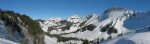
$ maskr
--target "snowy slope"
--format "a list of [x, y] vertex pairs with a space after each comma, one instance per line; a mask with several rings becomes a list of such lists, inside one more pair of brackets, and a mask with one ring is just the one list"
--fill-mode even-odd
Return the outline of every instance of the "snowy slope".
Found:
[[[117, 38], [115, 38], [111, 40], [106, 41], [102, 43], [99, 44], [150, 44], [150, 42], [147, 41], [150, 41], [150, 39], [147, 39], [150, 37], [149, 34], [150, 34], [149, 31], [150, 19], [149, 21], [150, 17], [147, 13], [139, 12], [135, 12], [137, 13], [133, 13], [132, 15], [130, 14], [131, 15], [126, 15], [130, 17], [125, 17], [127, 18], [122, 21], [124, 22], [119, 22], [115, 24], [117, 25], [117, 24], [121, 24], [121, 25], [122, 27], [126, 29], [127, 31], [128, 29], [128, 34], [122, 36]], [[119, 25], [117, 26], [115, 27], [118, 28], [123, 29], [121, 28], [120, 27]], [[124, 18], [123, 16], [120, 21]], [[132, 13], [131, 10], [130, 12]], [[123, 23], [122, 25], [121, 23]]]
[[71, 44], [69, 43], [78, 44], [82, 44], [82, 41], [78, 41], [72, 40], [64, 42], [57, 42], [57, 38], [53, 37], [48, 37], [50, 36], [45, 35], [44, 41], [45, 39], [45, 44]]
[[128, 10], [113, 10], [115, 11], [111, 11], [105, 14], [103, 14], [105, 15], [100, 17], [105, 17], [106, 14], [108, 17], [108, 18], [103, 19], [105, 20], [101, 19], [104, 21], [99, 22], [98, 28], [99, 27], [103, 27], [112, 22], [112, 25], [110, 26], [112, 26], [116, 29], [118, 30], [118, 34], [124, 33], [128, 30], [122, 25], [124, 25], [124, 21], [127, 19], [129, 18], [127, 17], [131, 17], [128, 15], [132, 14], [132, 12], [128, 12]]
[[137, 33], [131, 34], [117, 38], [113, 39], [114, 40], [107, 41], [103, 43], [99, 43], [102, 44], [150, 44], [149, 40], [150, 41], [149, 37], [150, 37], [149, 33], [150, 35], [150, 32], [144, 32], [142, 33]]
[[8, 34], [7, 29], [6, 31], [7, 28], [2, 20], [0, 20], [0, 38], [4, 38], [7, 39], [9, 35]]
[[99, 16], [97, 14], [93, 14], [91, 18], [90, 19], [86, 21], [85, 25], [94, 24], [96, 24], [98, 22]]
[[0, 44], [18, 44], [18, 43], [8, 40], [5, 39], [9, 39], [9, 35], [7, 31], [7, 28], [2, 20], [0, 20]]
[[[0, 44], [15, 44], [15, 42], [23, 44], [44, 44], [44, 40], [43, 42], [44, 38], [43, 33], [42, 29], [41, 29], [39, 24], [35, 21], [30, 18], [29, 16], [18, 13], [13, 11], [7, 10], [1, 10], [0, 8]], [[12, 41], [14, 42], [9, 42]]]
[[20, 43], [12, 42], [12, 41], [0, 38], [0, 44], [18, 44]]
[[86, 39], [90, 41], [94, 40], [98, 38], [100, 38], [101, 34], [101, 33], [98, 29], [94, 29], [96, 30], [90, 31], [86, 30], [88, 31], [74, 33], [63, 35], [61, 36], [68, 37], [73, 37], [81, 39]]
[[52, 22], [46, 21], [45, 22], [41, 23], [43, 22], [39, 22], [41, 27], [43, 30], [43, 31], [47, 32], [48, 28], [48, 27], [52, 26], [56, 26], [57, 24]]
[[56, 38], [52, 38], [46, 35], [45, 34], [44, 39], [46, 44], [58, 44], [57, 41], [57, 39]]

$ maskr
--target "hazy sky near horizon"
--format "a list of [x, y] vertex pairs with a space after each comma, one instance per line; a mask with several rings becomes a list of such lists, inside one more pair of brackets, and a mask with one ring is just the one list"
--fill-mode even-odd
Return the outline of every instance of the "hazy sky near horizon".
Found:
[[46, 19], [58, 17], [67, 18], [75, 14], [78, 14], [80, 16], [84, 16], [88, 15], [92, 13], [102, 14], [105, 10], [111, 7], [118, 6], [124, 7], [127, 8], [134, 10], [144, 11], [145, 12], [150, 10], [150, 0], [0, 0], [0, 8], [6, 10], [10, 10], [20, 13], [25, 14], [29, 16], [34, 19]]

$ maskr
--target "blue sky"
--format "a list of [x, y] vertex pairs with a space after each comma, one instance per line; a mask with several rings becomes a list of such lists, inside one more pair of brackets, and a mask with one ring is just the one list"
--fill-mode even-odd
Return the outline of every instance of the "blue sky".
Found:
[[100, 14], [107, 9], [111, 7], [118, 6], [119, 6], [135, 10], [144, 11], [145, 11], [145, 12], [150, 10], [150, 0], [0, 0], [0, 8], [3, 9], [8, 10], [12, 10], [19, 13], [25, 14], [29, 16], [34, 19], [46, 19], [58, 17], [67, 18], [75, 14], [78, 14], [80, 16], [84, 16], [94, 13]]

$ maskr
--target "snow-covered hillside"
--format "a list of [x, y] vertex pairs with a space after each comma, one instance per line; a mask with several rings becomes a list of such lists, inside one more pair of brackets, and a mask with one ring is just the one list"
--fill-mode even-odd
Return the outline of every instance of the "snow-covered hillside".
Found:
[[0, 38], [0, 44], [20, 44], [18, 43], [14, 42], [4, 39]]
[[37, 24], [39, 23], [33, 20], [28, 16], [13, 12], [14, 11], [5, 10], [1, 10], [0, 8], [0, 44], [18, 44], [16, 43], [23, 44], [42, 44], [46, 43], [42, 40], [44, 40], [44, 37], [42, 29], [41, 29], [39, 24]]
[[150, 37], [149, 33], [150, 35], [150, 32], [144, 32], [142, 33], [134, 33], [122, 36], [108, 41], [102, 42], [104, 43], [98, 43], [101, 44], [150, 44], [149, 40], [150, 41], [149, 37]]

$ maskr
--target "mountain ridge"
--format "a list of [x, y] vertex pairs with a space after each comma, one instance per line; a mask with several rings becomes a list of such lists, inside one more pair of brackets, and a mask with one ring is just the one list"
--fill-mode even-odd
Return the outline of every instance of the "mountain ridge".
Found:
[[149, 18], [150, 20], [150, 16], [148, 12], [139, 12], [125, 8], [119, 7], [111, 7], [113, 8], [109, 8], [100, 15], [95, 14], [86, 16], [85, 17], [81, 17], [77, 15], [74, 15], [70, 17], [67, 19], [55, 18], [51, 18], [48, 20], [44, 20], [40, 19], [38, 20], [34, 20], [28, 16], [22, 14], [16, 13], [12, 11], [6, 10], [0, 10], [0, 32], [0, 38], [2, 38], [10, 40], [18, 43], [27, 44], [54, 44], [52, 43], [59, 44], [95, 44], [101, 44], [101, 42], [105, 41], [110, 40], [110, 41], [116, 38], [119, 38], [125, 36], [129, 34], [138, 33], [149, 32], [150, 23]]

